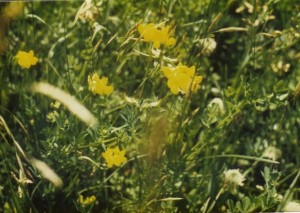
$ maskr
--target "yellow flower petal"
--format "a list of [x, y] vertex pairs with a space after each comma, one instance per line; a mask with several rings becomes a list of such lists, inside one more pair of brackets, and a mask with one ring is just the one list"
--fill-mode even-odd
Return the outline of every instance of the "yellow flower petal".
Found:
[[161, 44], [166, 44], [164, 45], [170, 46], [174, 45], [176, 42], [176, 40], [175, 39], [170, 37], [171, 35], [170, 28], [168, 25], [167, 27], [161, 26], [160, 27], [156, 26], [152, 23], [146, 25], [142, 24], [141, 23], [138, 27], [138, 30], [141, 35], [144, 39], [144, 41], [153, 43], [153, 47], [158, 49], [159, 47], [160, 49]]
[[30, 69], [29, 68], [34, 65], [38, 62], [38, 58], [34, 56], [34, 51], [32, 50], [31, 49], [28, 53], [24, 51], [18, 51], [17, 56], [16, 54], [17, 62], [22, 68]]
[[172, 68], [166, 67], [162, 67], [161, 69], [164, 74], [168, 79], [168, 80], [167, 84], [173, 94], [177, 95], [180, 91], [184, 93], [189, 93], [189, 91], [195, 92], [200, 86], [201, 81], [202, 83], [202, 76], [195, 76], [195, 66], [189, 67], [185, 66], [180, 63], [177, 67]]
[[107, 77], [103, 77], [101, 80], [98, 75], [99, 74], [94, 73], [91, 77], [89, 74], [88, 78], [89, 90], [94, 94], [104, 95], [108, 95], [112, 93], [113, 91], [113, 87], [107, 85], [108, 81], [108, 79]]
[[172, 74], [171, 68], [167, 67], [162, 67], [161, 69], [166, 77], [169, 78]]
[[169, 38], [168, 40], [167, 38], [166, 45], [168, 46], [172, 46], [176, 44], [176, 40], [173, 38]]
[[105, 95], [108, 95], [112, 93], [113, 91], [113, 87], [111, 86], [106, 86], [104, 92]]
[[178, 78], [178, 84], [180, 88], [184, 93], [188, 93], [189, 90], [191, 85], [190, 86], [191, 82], [191, 79], [192, 81], [191, 76], [190, 78], [187, 74], [183, 73], [180, 73], [177, 78]]
[[124, 162], [128, 161], [127, 160], [127, 158], [125, 156], [126, 150], [119, 151], [119, 147], [112, 148], [114, 149], [109, 148], [103, 153], [102, 154], [107, 164], [107, 167], [110, 168], [114, 165], [119, 166]]
[[170, 78], [167, 83], [168, 87], [170, 88], [172, 93], [176, 95], [179, 93], [179, 84], [178, 86], [179, 82], [174, 78]]
[[193, 92], [194, 92], [199, 89], [201, 83], [203, 79], [203, 77], [201, 76], [195, 76], [192, 83], [191, 90]]
[[160, 42], [154, 42], [153, 45], [154, 48], [159, 49], [160, 47]]
[[84, 199], [82, 195], [79, 195], [78, 200], [77, 198], [77, 202], [83, 205], [84, 206], [90, 205], [91, 204], [95, 202], [96, 198], [94, 195], [91, 196]]

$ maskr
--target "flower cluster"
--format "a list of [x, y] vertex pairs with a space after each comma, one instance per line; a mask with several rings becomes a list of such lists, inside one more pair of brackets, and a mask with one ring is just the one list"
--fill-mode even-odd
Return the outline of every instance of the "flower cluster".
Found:
[[276, 160], [281, 157], [282, 153], [280, 149], [277, 148], [272, 146], [268, 146], [263, 153], [262, 157], [268, 158], [275, 161]]
[[126, 159], [125, 154], [126, 150], [124, 150], [120, 151], [118, 146], [114, 148], [109, 148], [104, 152], [102, 154], [107, 164], [107, 167], [110, 168], [114, 165], [116, 166], [120, 166], [123, 162], [126, 162], [127, 158]]
[[243, 186], [244, 184], [245, 178], [243, 174], [241, 173], [239, 169], [231, 169], [224, 172], [224, 186], [229, 189], [232, 193], [236, 193], [237, 191], [237, 187], [239, 186]]
[[30, 67], [34, 65], [38, 62], [38, 58], [34, 56], [34, 54], [33, 50], [30, 50], [28, 53], [24, 51], [18, 51], [18, 52], [16, 56], [17, 60], [17, 63], [23, 68], [29, 69]]
[[244, 176], [243, 176], [239, 170], [240, 169], [231, 169], [224, 172], [224, 181], [229, 184], [232, 184], [242, 186], [244, 185], [243, 181], [245, 180]]
[[[167, 84], [173, 94], [177, 94], [180, 92], [185, 93], [194, 92], [199, 88], [202, 81], [202, 76], [195, 76], [195, 66], [189, 67], [185, 66], [180, 63], [177, 67], [162, 67], [162, 70], [165, 76], [168, 80]], [[168, 46], [175, 45], [176, 41], [172, 36], [173, 31], [170, 26], [165, 26], [164, 24], [160, 25], [155, 25], [153, 22], [148, 24], [138, 24], [138, 31], [143, 38], [147, 42], [152, 42], [154, 48], [160, 48], [161, 44]], [[214, 43], [208, 47], [214, 48]]]
[[177, 67], [169, 68], [171, 67], [162, 67], [162, 70], [165, 76], [168, 80], [167, 84], [173, 94], [177, 94], [180, 92], [178, 91], [185, 93], [189, 93], [189, 91], [195, 92], [200, 86], [201, 81], [202, 83], [202, 76], [195, 76], [195, 66], [189, 67], [185, 66], [180, 63]]
[[200, 41], [199, 42], [202, 48], [202, 51], [201, 52], [206, 55], [210, 55], [216, 48], [217, 44], [214, 38], [203, 38], [205, 39], [200, 39]]
[[163, 44], [167, 46], [170, 46], [175, 45], [176, 41], [172, 36], [171, 38], [172, 32], [172, 31], [170, 28], [170, 26], [157, 26], [152, 23], [148, 24], [139, 24], [138, 29], [139, 32], [146, 42], [152, 42], [154, 48], [160, 48], [161, 44]]
[[283, 209], [284, 212], [299, 212], [300, 210], [300, 203], [293, 201], [289, 201], [285, 206]]
[[91, 77], [89, 74], [88, 78], [89, 90], [94, 94], [104, 95], [108, 95], [112, 93], [113, 91], [113, 87], [107, 85], [108, 81], [108, 79], [107, 77], [103, 77], [101, 80], [98, 75], [99, 74], [94, 73]]
[[82, 206], [86, 206], [91, 204], [95, 202], [96, 198], [94, 195], [90, 196], [91, 197], [87, 197], [84, 199], [85, 198], [81, 195], [80, 194], [77, 200], [77, 202], [81, 204]]

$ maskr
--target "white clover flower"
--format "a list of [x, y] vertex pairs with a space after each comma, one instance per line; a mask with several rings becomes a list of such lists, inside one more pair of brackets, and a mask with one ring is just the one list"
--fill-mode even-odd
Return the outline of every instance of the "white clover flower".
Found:
[[300, 205], [299, 203], [294, 201], [290, 201], [290, 203], [289, 201], [283, 209], [284, 212], [300, 212]]
[[213, 99], [209, 102], [208, 107], [212, 107], [215, 103], [219, 109], [219, 113], [222, 114], [226, 113], [225, 112], [225, 108], [223, 100], [220, 98], [215, 98]]
[[237, 186], [240, 185], [238, 186], [243, 186], [244, 184], [243, 182], [245, 179], [244, 175], [238, 170], [240, 169], [231, 169], [224, 172], [224, 179], [225, 183], [232, 184]]
[[268, 146], [263, 153], [262, 157], [268, 158], [275, 161], [276, 160], [281, 157], [282, 153], [280, 149], [276, 149], [278, 148], [272, 146]]
[[276, 192], [275, 199], [276, 197], [278, 201], [282, 201], [283, 197], [281, 194], [277, 194]]
[[202, 48], [202, 53], [204, 53], [206, 55], [210, 55], [215, 49], [217, 45], [217, 44], [214, 38], [203, 38], [205, 39], [200, 39], [199, 42]]
[[237, 187], [239, 186], [243, 186], [244, 184], [245, 178], [243, 174], [238, 170], [240, 169], [231, 169], [224, 172], [224, 177], [223, 179], [224, 183], [224, 187], [226, 188], [234, 194], [237, 192]]

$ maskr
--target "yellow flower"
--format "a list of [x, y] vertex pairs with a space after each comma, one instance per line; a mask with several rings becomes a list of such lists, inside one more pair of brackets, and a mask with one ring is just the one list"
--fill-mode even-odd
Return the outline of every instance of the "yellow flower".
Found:
[[22, 51], [18, 51], [17, 56], [16, 54], [16, 58], [19, 60], [17, 61], [19, 65], [23, 68], [27, 68], [28, 69], [33, 65], [34, 65], [38, 62], [38, 58], [34, 56], [34, 54], [33, 50], [30, 50], [29, 53]]
[[94, 94], [104, 95], [108, 95], [112, 93], [113, 91], [113, 87], [111, 86], [107, 86], [108, 80], [108, 78], [107, 77], [103, 77], [101, 80], [98, 75], [96, 73], [91, 76], [89, 74], [88, 78], [89, 90]]
[[160, 45], [163, 44], [167, 46], [170, 46], [175, 45], [176, 41], [175, 39], [171, 37], [172, 31], [170, 30], [170, 26], [164, 27], [166, 26], [156, 26], [152, 23], [146, 25], [145, 24], [141, 24], [138, 26], [138, 30], [141, 35], [144, 39], [144, 41], [149, 42], [153, 42], [153, 46], [156, 48], [160, 48]]
[[107, 164], [108, 168], [110, 168], [114, 165], [119, 166], [128, 159], [125, 157], [124, 157], [126, 150], [124, 150], [120, 151], [118, 146], [114, 148], [109, 148], [104, 152], [102, 154]]
[[77, 202], [83, 205], [84, 206], [90, 205], [91, 204], [95, 202], [96, 198], [94, 195], [91, 196], [84, 199], [82, 195], [79, 195], [78, 200], [77, 198]]
[[201, 81], [202, 83], [203, 77], [201, 76], [194, 76], [194, 78], [192, 80], [191, 91], [193, 92], [197, 91], [200, 87]]
[[195, 66], [189, 67], [185, 66], [180, 63], [177, 67], [172, 68], [168, 67], [162, 67], [162, 70], [164, 74], [168, 79], [168, 80], [167, 84], [173, 94], [178, 94], [179, 92], [180, 91], [184, 93], [188, 93], [190, 91], [194, 92], [199, 89], [200, 85], [202, 81], [202, 76], [195, 76]]

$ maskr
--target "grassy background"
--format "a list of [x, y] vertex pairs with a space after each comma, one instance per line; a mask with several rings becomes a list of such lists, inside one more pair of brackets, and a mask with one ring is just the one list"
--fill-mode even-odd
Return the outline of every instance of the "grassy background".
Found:
[[[74, 20], [84, 1], [34, 2], [16, 3], [15, 8], [20, 7], [19, 13], [10, 18], [3, 18], [9, 3], [0, 3], [2, 15], [0, 77], [0, 131], [1, 135], [0, 164], [0, 210], [9, 212], [240, 212], [279, 211], [291, 200], [299, 200], [299, 127], [300, 121], [299, 102], [300, 86], [299, 43], [300, 9], [296, 1], [224, 1], [211, 0], [185, 1], [160, 0], [144, 1], [104, 1], [92, 0], [94, 18]], [[53, 108], [54, 100], [32, 92], [30, 88], [31, 84], [40, 81], [50, 83], [75, 97], [91, 111], [100, 122], [97, 127], [88, 127], [64, 107]], [[165, 78], [160, 69], [169, 62], [165, 57], [175, 59], [174, 66], [181, 62], [188, 66], [196, 65], [196, 73], [203, 76], [202, 88], [192, 95], [174, 95], [170, 93]], [[161, 23], [162, 21], [175, 26], [176, 45], [172, 47], [163, 46], [159, 57], [153, 57], [150, 43], [142, 42], [136, 28], [138, 23]], [[20, 152], [14, 141], [18, 142], [28, 158], [32, 156], [43, 161], [57, 173], [64, 183], [63, 188], [57, 188], [42, 176]], [[114, 86], [113, 94], [104, 97], [92, 94], [88, 89], [87, 76], [94, 73], [108, 77], [109, 83]], [[114, 145], [126, 150], [127, 162], [120, 167], [107, 168], [101, 153]], [[239, 186], [236, 193], [225, 188], [223, 172], [229, 169], [239, 169], [245, 176], [244, 186]], [[15, 56], [19, 50], [28, 51], [33, 49], [39, 60], [38, 64], [27, 70], [18, 65]], [[203, 39], [212, 37], [217, 42], [216, 49], [210, 53], [205, 52]], [[275, 159], [261, 158], [268, 147], [276, 147], [281, 154]], [[77, 200], [80, 193], [85, 197], [96, 195], [96, 202], [83, 207]], [[20, 175], [33, 182], [27, 183], [16, 180]]]

